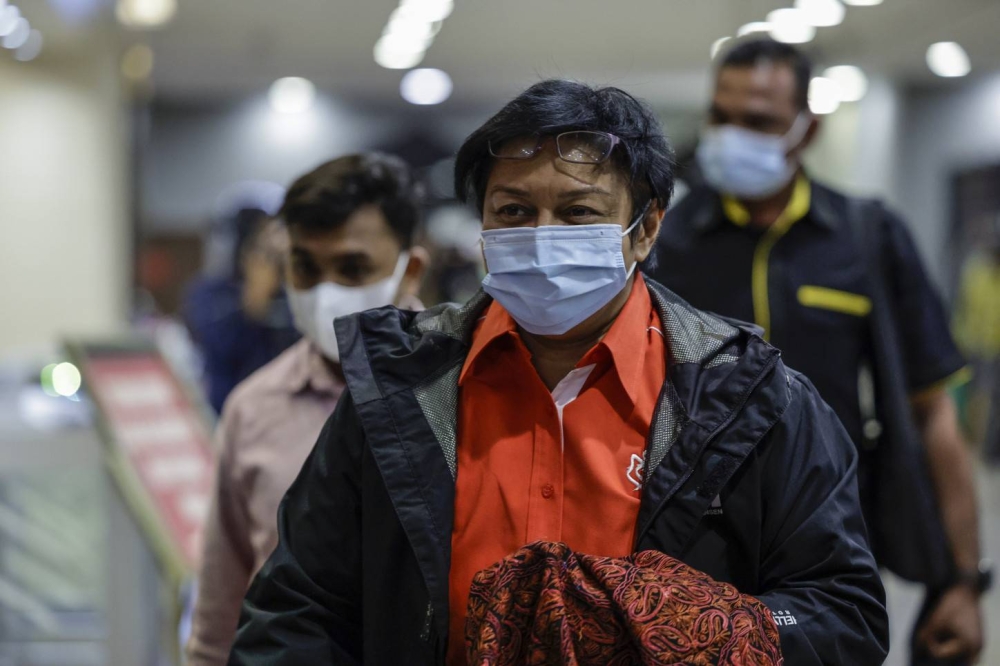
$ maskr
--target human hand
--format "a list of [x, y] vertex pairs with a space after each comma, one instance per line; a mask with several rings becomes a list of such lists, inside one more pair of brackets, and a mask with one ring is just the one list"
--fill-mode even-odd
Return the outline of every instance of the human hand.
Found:
[[967, 585], [956, 585], [946, 591], [940, 598], [931, 613], [917, 632], [917, 645], [936, 659], [946, 660], [960, 657], [968, 659], [970, 663], [976, 663], [984, 646], [984, 632], [982, 615], [978, 594]]
[[253, 319], [262, 320], [266, 318], [270, 310], [271, 303], [282, 286], [284, 259], [288, 250], [288, 240], [286, 231], [275, 220], [267, 224], [258, 234], [242, 258], [242, 266], [244, 279], [242, 297], [243, 311]]

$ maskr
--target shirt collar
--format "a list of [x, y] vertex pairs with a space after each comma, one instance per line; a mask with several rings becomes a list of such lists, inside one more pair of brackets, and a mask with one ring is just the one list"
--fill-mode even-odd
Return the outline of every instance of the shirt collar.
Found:
[[[599, 343], [581, 359], [577, 367], [599, 362], [602, 354], [608, 354], [615, 367], [618, 379], [633, 406], [636, 404], [645, 358], [649, 335], [661, 336], [659, 318], [653, 312], [652, 302], [642, 274], [637, 272], [629, 297], [612, 326]], [[657, 331], [651, 331], [650, 327], [655, 327]]]
[[[652, 310], [652, 302], [642, 274], [637, 271], [630, 295], [608, 332], [578, 363], [577, 368], [611, 359], [620, 383], [632, 404], [636, 403], [648, 336], [653, 335], [663, 336], [658, 332], [649, 330]], [[502, 306], [494, 301], [487, 310], [473, 335], [470, 350], [459, 378], [460, 387], [483, 352], [496, 341], [508, 335], [518, 336], [517, 324]], [[656, 317], [655, 327], [659, 330], [659, 321]]]
[[[779, 217], [785, 224], [793, 224], [804, 218], [810, 212], [812, 187], [808, 179], [800, 173], [796, 179], [789, 202]], [[745, 227], [750, 223], [751, 217], [746, 207], [737, 199], [728, 195], [721, 195], [722, 214], [733, 224], [739, 227]]]
[[[839, 216], [828, 197], [824, 196], [824, 191], [810, 183], [807, 176], [800, 174], [797, 178], [793, 195], [783, 215], [792, 215], [794, 223], [805, 218], [829, 230], [835, 230]], [[699, 233], [706, 233], [715, 229], [727, 221], [739, 227], [746, 227], [749, 221], [749, 214], [744, 206], [735, 198], [724, 195], [716, 195], [710, 202], [700, 208], [692, 217], [692, 224]]]
[[298, 393], [308, 389], [317, 393], [336, 395], [343, 389], [343, 383], [334, 373], [320, 351], [311, 341], [304, 337], [289, 350], [294, 355], [291, 371], [288, 376], [287, 389], [290, 393]]
[[485, 315], [481, 318], [472, 335], [471, 346], [459, 378], [459, 387], [463, 384], [467, 376], [485, 349], [489, 347], [497, 340], [508, 335], [517, 335], [517, 327], [516, 323], [506, 310], [494, 300], [486, 310]]

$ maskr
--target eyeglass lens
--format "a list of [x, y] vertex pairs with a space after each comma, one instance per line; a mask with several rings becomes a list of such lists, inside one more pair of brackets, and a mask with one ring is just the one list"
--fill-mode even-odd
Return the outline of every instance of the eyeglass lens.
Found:
[[614, 141], [611, 135], [605, 133], [584, 131], [562, 133], [556, 137], [557, 149], [560, 156], [565, 161], [577, 163], [600, 163], [607, 159], [614, 145]]
[[[615, 144], [615, 138], [608, 133], [585, 131], [574, 131], [560, 134], [555, 137], [557, 152], [562, 159], [568, 162], [590, 164], [604, 162], [608, 157]], [[498, 145], [490, 144], [489, 149], [492, 156], [508, 159], [529, 159], [536, 156], [544, 140], [537, 136], [531, 135], [508, 140]]]

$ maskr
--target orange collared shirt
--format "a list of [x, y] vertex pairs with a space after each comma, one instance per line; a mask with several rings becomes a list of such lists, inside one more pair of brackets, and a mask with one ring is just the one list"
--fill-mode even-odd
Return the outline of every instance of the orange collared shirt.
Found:
[[632, 553], [640, 501], [644, 453], [651, 420], [666, 377], [666, 347], [659, 318], [640, 274], [625, 305], [605, 337], [585, 355], [570, 374], [551, 393], [539, 377], [511, 316], [495, 301], [477, 326], [460, 379], [459, 435], [450, 581], [450, 616], [449, 664], [464, 664], [464, 629], [470, 585], [474, 574], [534, 540], [563, 541], [576, 552], [617, 558]]

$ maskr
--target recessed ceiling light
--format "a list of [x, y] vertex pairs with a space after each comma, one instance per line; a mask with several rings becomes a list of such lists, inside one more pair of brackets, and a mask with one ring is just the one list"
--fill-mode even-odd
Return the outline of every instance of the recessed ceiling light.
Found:
[[816, 27], [830, 27], [838, 25], [843, 21], [846, 11], [844, 5], [838, 0], [795, 0], [795, 8], [802, 12], [803, 17], [806, 22]]
[[883, 0], [844, 0], [845, 4], [853, 6], [874, 6], [882, 4]]
[[129, 28], [144, 29], [151, 29], [161, 27], [174, 18], [177, 10], [177, 0], [118, 0], [116, 8], [116, 16], [121, 24]]
[[955, 42], [938, 42], [930, 46], [927, 51], [926, 58], [927, 63], [932, 72], [939, 76], [949, 78], [966, 76], [971, 70], [971, 65], [968, 55], [961, 45]]
[[416, 105], [432, 105], [441, 103], [450, 97], [453, 87], [453, 82], [446, 72], [438, 69], [429, 68], [413, 69], [403, 77], [400, 86], [400, 93], [405, 100]]
[[40, 54], [43, 44], [43, 38], [41, 34], [38, 30], [31, 30], [26, 42], [15, 51], [15, 59], [22, 62], [28, 62], [34, 59]]
[[19, 48], [27, 42], [31, 33], [31, 28], [29, 22], [22, 17], [18, 19], [13, 28], [0, 42], [4, 48], [14, 50]]
[[307, 111], [312, 107], [315, 97], [315, 87], [309, 80], [299, 77], [286, 77], [277, 80], [271, 85], [268, 96], [270, 104], [275, 111], [282, 114], [299, 114]]
[[841, 95], [840, 86], [834, 81], [828, 78], [822, 77], [815, 77], [811, 80], [808, 92], [808, 100], [810, 109], [813, 114], [820, 115], [830, 114], [837, 110], [841, 103]]
[[800, 44], [812, 41], [816, 35], [816, 28], [805, 20], [804, 13], [797, 9], [791, 8], [784, 8], [770, 12], [767, 16], [767, 22], [771, 24], [770, 35], [777, 41], [790, 44]]
[[453, 0], [402, 0], [398, 11], [409, 18], [429, 23], [439, 22], [445, 19], [452, 13], [454, 6]]
[[408, 69], [414, 67], [421, 62], [425, 54], [425, 46], [392, 39], [391, 35], [385, 35], [377, 41], [373, 50], [374, 58], [377, 64], [388, 69]]
[[5, 37], [13, 31], [17, 25], [21, 17], [18, 7], [11, 5], [4, 7], [0, 7], [0, 38]]
[[868, 79], [864, 72], [858, 67], [849, 65], [842, 65], [828, 68], [824, 71], [823, 76], [836, 82], [840, 88], [840, 97], [842, 102], [856, 102], [861, 100], [866, 94], [868, 87]]

